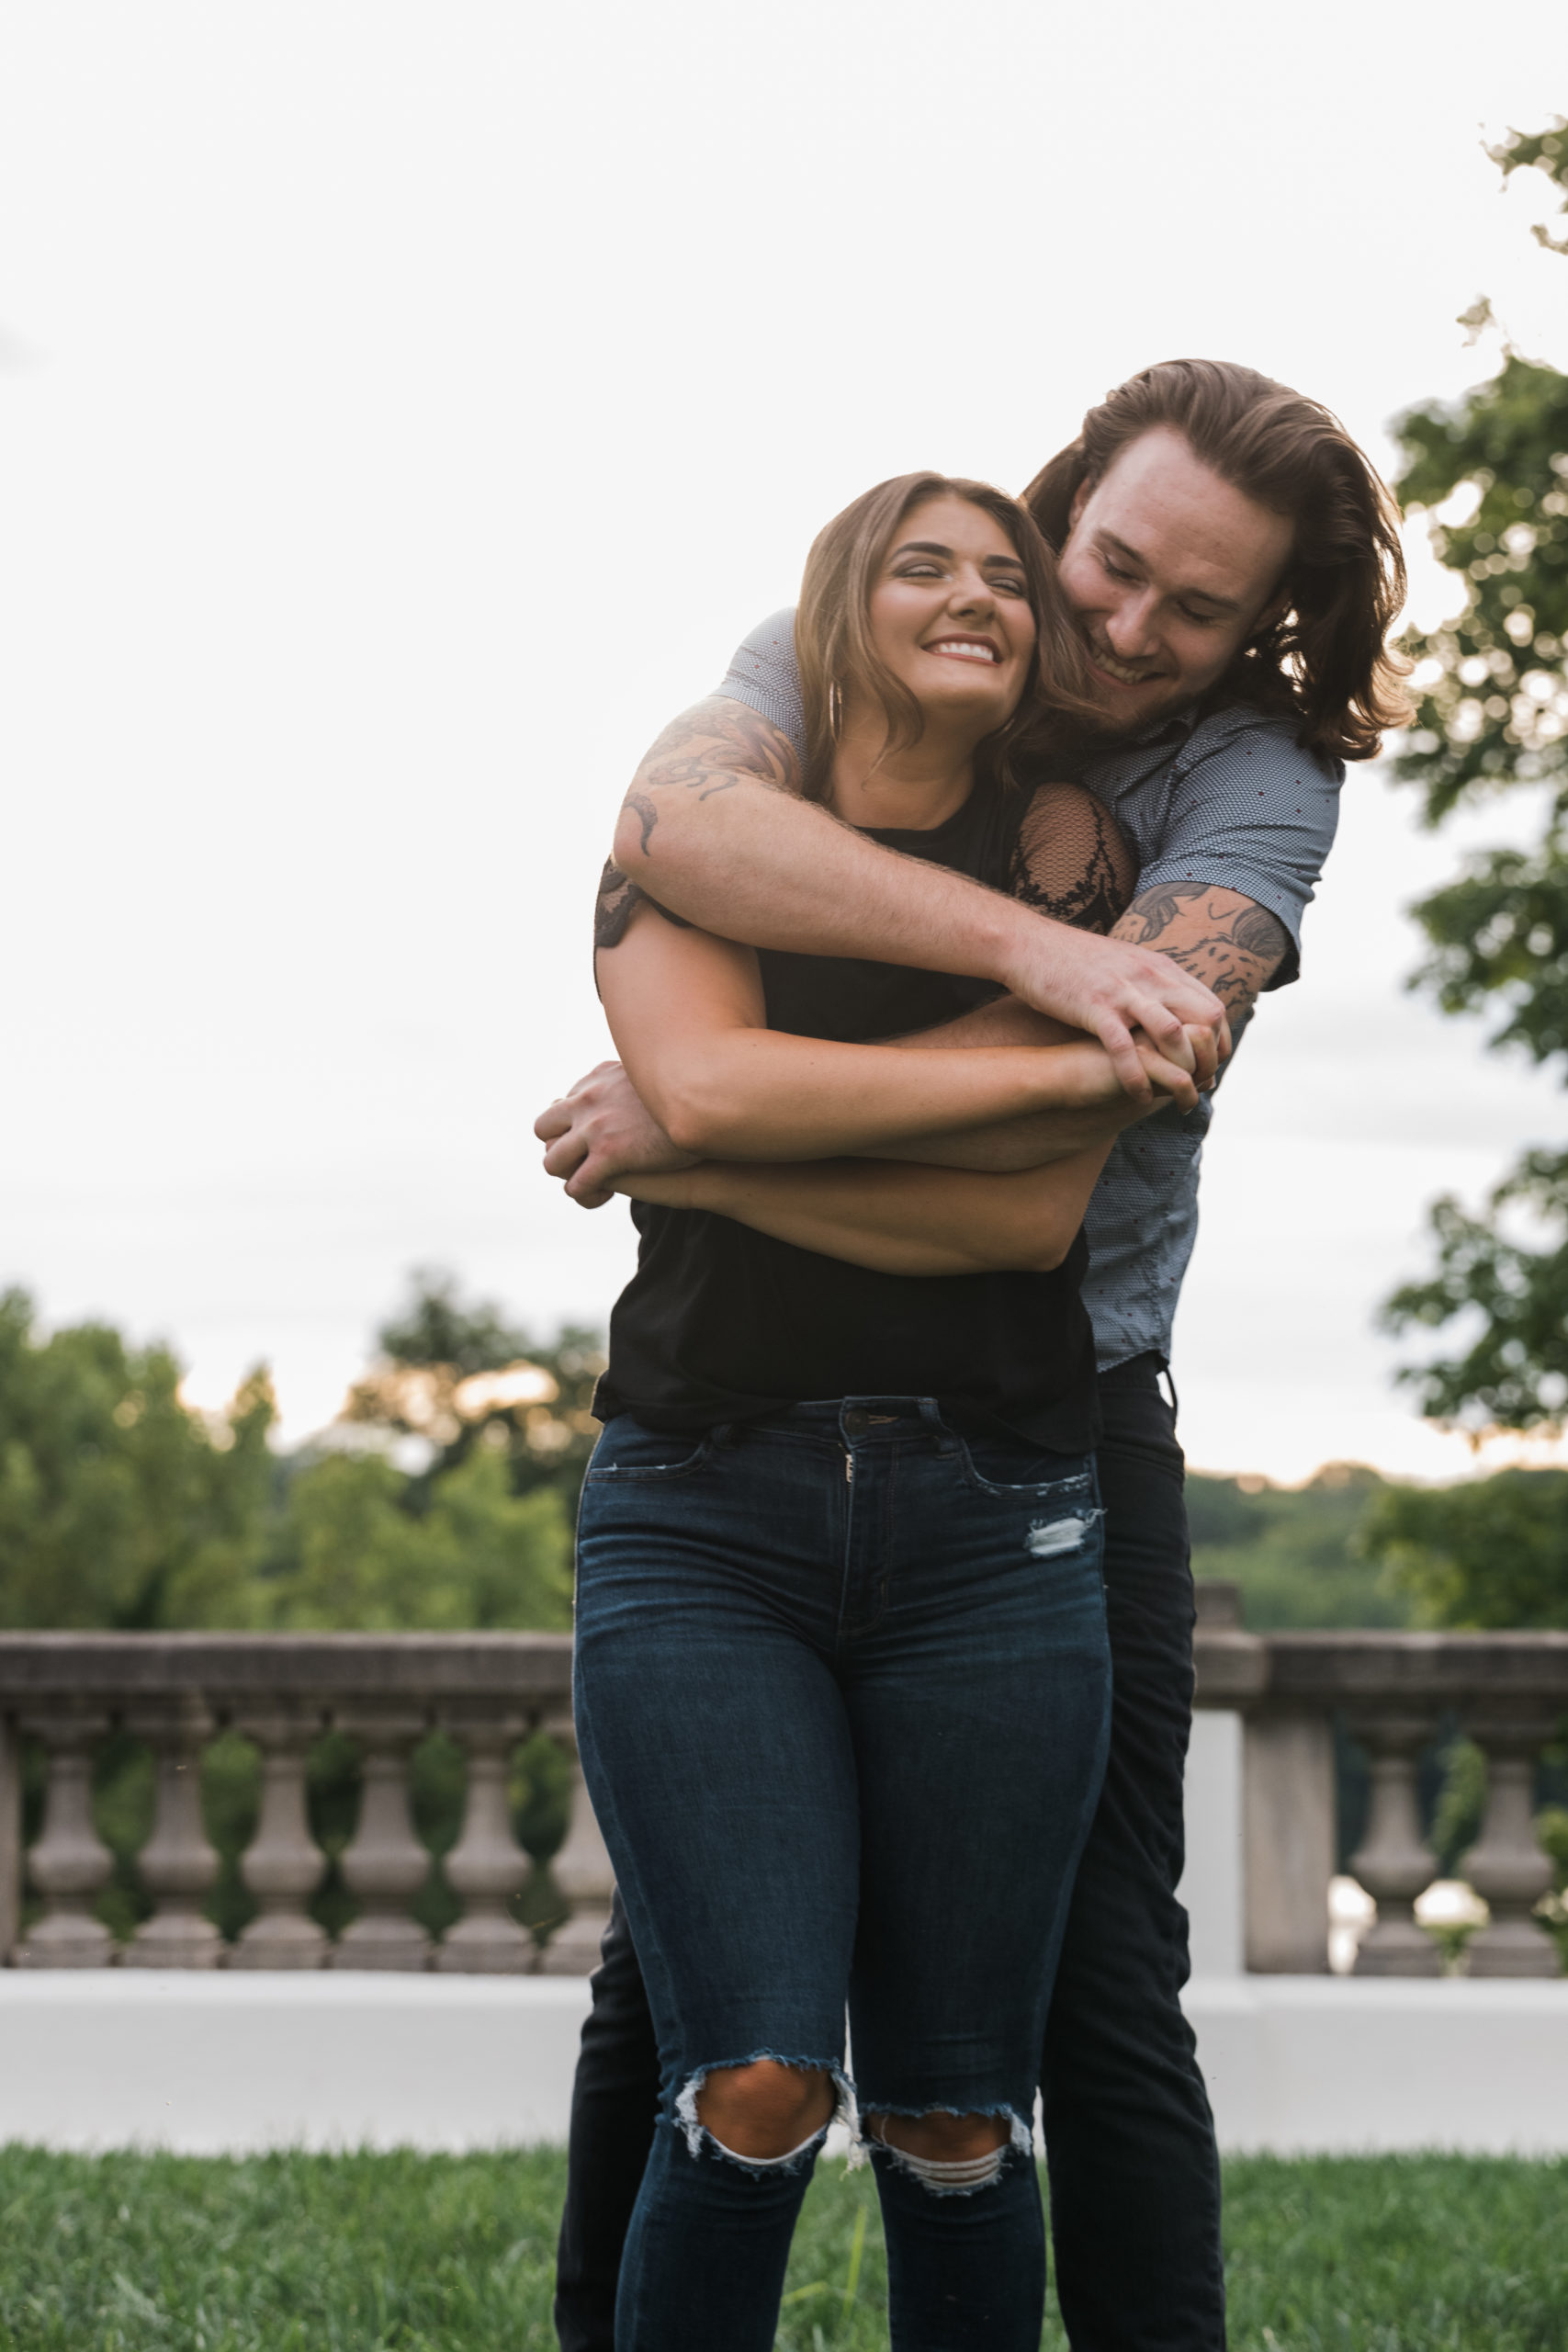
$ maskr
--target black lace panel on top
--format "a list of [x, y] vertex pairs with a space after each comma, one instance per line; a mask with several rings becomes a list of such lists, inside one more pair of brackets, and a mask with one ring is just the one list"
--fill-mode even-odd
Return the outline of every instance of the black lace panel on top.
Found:
[[1010, 887], [1012, 895], [1041, 913], [1074, 926], [1108, 933], [1129, 904], [1137, 881], [1137, 866], [1130, 846], [1111, 813], [1084, 787], [1069, 781], [1041, 784], [1032, 794], [1021, 819]]

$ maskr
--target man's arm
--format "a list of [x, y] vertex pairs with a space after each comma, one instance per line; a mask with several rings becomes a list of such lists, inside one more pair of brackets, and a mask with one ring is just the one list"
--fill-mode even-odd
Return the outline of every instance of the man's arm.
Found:
[[799, 759], [788, 736], [747, 705], [714, 695], [668, 728], [641, 763], [623, 808], [615, 837], [615, 864], [662, 904], [702, 928], [754, 946], [860, 957], [994, 979], [1032, 1006], [1100, 1039], [1128, 1093], [1147, 1107], [1153, 1094], [1132, 1034], [1140, 1028], [1162, 1053], [1180, 1055], [1184, 1026], [1213, 1025], [1221, 1016], [1217, 999], [1182, 968], [1135, 942], [1074, 930], [945, 867], [898, 855], [801, 798]]
[[1258, 996], [1272, 978], [1291, 948], [1290, 935], [1280, 919], [1239, 891], [1205, 882], [1161, 882], [1137, 893], [1112, 934], [1171, 957], [1217, 996], [1225, 1007], [1234, 1040], [1249, 1020]]

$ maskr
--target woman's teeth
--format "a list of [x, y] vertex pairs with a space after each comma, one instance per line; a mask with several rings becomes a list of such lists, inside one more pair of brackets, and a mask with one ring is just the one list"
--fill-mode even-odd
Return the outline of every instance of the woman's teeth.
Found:
[[940, 640], [929, 649], [934, 652], [978, 661], [995, 665], [998, 658], [993, 650], [986, 645], [965, 640]]

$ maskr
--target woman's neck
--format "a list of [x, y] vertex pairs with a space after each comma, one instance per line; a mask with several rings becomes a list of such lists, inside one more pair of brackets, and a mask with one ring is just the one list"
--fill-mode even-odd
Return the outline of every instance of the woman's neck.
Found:
[[971, 741], [945, 741], [929, 727], [918, 743], [902, 751], [884, 752], [886, 720], [880, 710], [863, 719], [849, 714], [829, 769], [828, 803], [840, 818], [854, 827], [933, 830], [955, 813], [968, 798], [974, 784], [974, 752]]

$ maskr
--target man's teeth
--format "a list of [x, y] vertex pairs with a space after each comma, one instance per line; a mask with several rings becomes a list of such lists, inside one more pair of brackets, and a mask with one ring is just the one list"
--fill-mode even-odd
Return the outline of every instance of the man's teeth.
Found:
[[1095, 664], [1118, 682], [1130, 686], [1136, 686], [1145, 682], [1145, 673], [1129, 667], [1106, 652], [1097, 650], [1092, 654]]
[[958, 640], [941, 640], [930, 650], [939, 653], [951, 654], [995, 664], [998, 658], [988, 647], [969, 641]]

